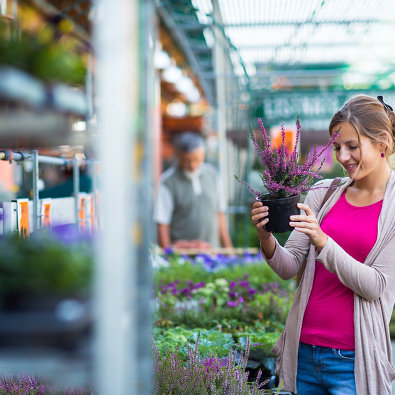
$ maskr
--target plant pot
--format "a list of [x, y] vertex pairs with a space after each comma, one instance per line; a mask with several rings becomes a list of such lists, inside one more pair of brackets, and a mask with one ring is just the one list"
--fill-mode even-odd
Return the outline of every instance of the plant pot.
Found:
[[297, 208], [297, 204], [300, 199], [300, 195], [291, 196], [291, 197], [269, 200], [265, 200], [260, 198], [256, 198], [256, 200], [262, 202], [264, 206], [268, 206], [269, 210], [269, 222], [265, 225], [266, 231], [276, 233], [281, 233], [294, 230], [289, 224], [290, 220], [289, 217], [292, 215], [299, 215], [301, 211]]

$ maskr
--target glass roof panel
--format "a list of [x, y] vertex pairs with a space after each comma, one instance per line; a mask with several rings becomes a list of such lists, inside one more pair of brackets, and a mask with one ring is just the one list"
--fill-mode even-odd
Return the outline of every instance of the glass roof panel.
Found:
[[[383, 70], [395, 72], [395, 35], [395, 0], [386, 1], [378, 0], [216, 0], [219, 4], [225, 33], [239, 53], [248, 73], [252, 76], [264, 67], [274, 65], [278, 67], [290, 65], [302, 68], [312, 64], [349, 65], [348, 76], [354, 68], [359, 74], [363, 68], [365, 75], [367, 69], [370, 76], [375, 74], [379, 77]], [[198, 13], [198, 17], [201, 22], [210, 23], [213, 8], [211, 0], [191, 0]], [[236, 73], [242, 68], [234, 63]]]

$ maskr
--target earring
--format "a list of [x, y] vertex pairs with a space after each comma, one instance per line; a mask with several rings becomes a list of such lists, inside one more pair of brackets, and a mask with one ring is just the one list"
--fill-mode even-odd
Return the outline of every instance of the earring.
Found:
[[384, 151], [381, 152], [381, 157], [384, 158], [385, 154], [384, 156]]

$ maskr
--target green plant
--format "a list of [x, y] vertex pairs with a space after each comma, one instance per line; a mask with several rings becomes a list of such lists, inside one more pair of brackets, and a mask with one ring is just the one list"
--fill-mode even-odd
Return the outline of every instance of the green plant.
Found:
[[248, 359], [249, 351], [249, 344], [247, 344], [246, 351], [241, 353], [238, 363], [236, 365], [236, 353], [230, 352], [225, 360], [221, 360], [215, 355], [211, 358], [202, 361], [202, 357], [199, 351], [199, 338], [194, 347], [188, 346], [187, 357], [187, 362], [180, 358], [179, 353], [168, 351], [165, 355], [155, 346], [154, 365], [154, 389], [156, 394], [192, 394], [190, 395], [226, 394], [241, 395], [264, 394], [263, 385], [260, 381], [261, 375], [261, 371], [255, 380], [249, 380], [249, 374], [245, 371]]
[[0, 65], [12, 66], [50, 83], [55, 83], [60, 82], [72, 85], [83, 86], [85, 82], [85, 78], [87, 69], [83, 57], [79, 54], [73, 48], [55, 40], [55, 30], [48, 25], [40, 34], [34, 36], [25, 32], [9, 37], [6, 26], [0, 23]]
[[194, 347], [195, 344], [198, 344], [199, 353], [203, 358], [212, 355], [216, 355], [219, 357], [224, 357], [228, 355], [230, 351], [236, 349], [236, 345], [231, 334], [221, 332], [217, 329], [206, 329], [202, 328], [188, 329], [184, 327], [176, 327], [165, 330], [154, 328], [153, 331], [154, 342], [158, 350], [163, 354], [167, 352], [174, 352], [177, 350], [178, 357], [186, 362], [187, 358], [188, 352], [188, 347]]
[[[248, 275], [251, 285], [256, 287], [263, 283], [271, 282], [274, 283], [279, 283], [282, 288], [289, 289], [294, 287], [294, 283], [283, 280], [268, 266], [262, 258], [258, 259], [254, 257], [254, 262], [251, 264], [251, 256], [244, 256], [236, 257], [229, 263], [221, 256], [206, 256], [208, 257], [199, 256], [194, 258], [190, 257], [183, 257], [177, 254], [169, 254], [161, 258], [168, 264], [159, 268], [154, 271], [153, 280], [154, 285], [158, 290], [161, 285], [178, 282], [179, 287], [184, 287], [187, 281], [193, 280], [195, 283], [204, 282], [212, 282], [220, 278], [225, 278], [230, 282], [242, 277]], [[214, 271], [208, 271], [206, 260], [213, 260], [217, 262], [218, 269]]]
[[26, 297], [46, 294], [57, 295], [74, 294], [84, 296], [89, 294], [91, 285], [93, 265], [91, 247], [85, 242], [77, 242], [70, 244], [65, 244], [53, 235], [44, 231], [32, 234], [30, 238], [20, 238], [18, 234], [12, 234], [4, 236], [0, 239], [0, 297], [24, 296]]

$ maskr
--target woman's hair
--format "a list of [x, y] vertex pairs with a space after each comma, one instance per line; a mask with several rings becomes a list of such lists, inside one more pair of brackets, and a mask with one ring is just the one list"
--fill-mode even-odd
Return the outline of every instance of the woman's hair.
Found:
[[336, 128], [340, 123], [347, 122], [351, 124], [357, 132], [360, 145], [360, 135], [370, 138], [373, 142], [386, 144], [385, 155], [387, 157], [395, 152], [395, 147], [394, 143], [395, 137], [395, 116], [394, 112], [389, 106], [384, 104], [377, 99], [363, 94], [359, 94], [349, 99], [334, 115], [331, 120], [329, 127], [329, 133], [332, 135]]

